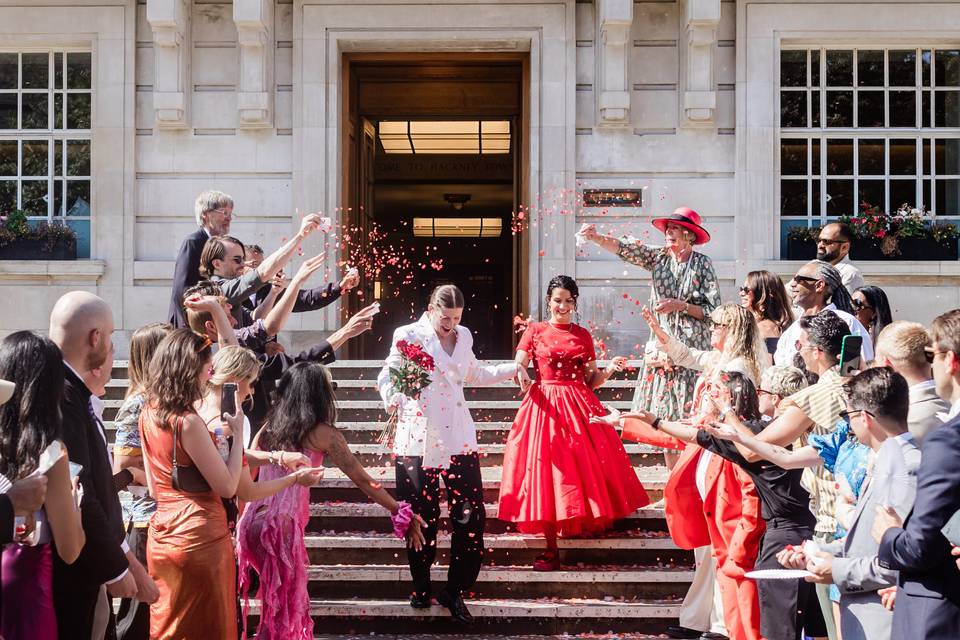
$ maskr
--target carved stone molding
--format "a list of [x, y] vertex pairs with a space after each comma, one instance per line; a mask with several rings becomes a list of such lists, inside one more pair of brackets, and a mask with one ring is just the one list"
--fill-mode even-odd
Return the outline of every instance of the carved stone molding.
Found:
[[628, 69], [628, 62], [630, 54], [630, 31], [633, 19], [633, 0], [599, 0], [597, 5], [599, 34], [597, 51], [598, 71], [597, 75], [598, 127], [627, 127], [630, 123], [630, 91]]
[[685, 0], [680, 48], [681, 58], [681, 105], [680, 122], [683, 127], [715, 127], [716, 99], [715, 62], [715, 53], [717, 42], [717, 31], [720, 20], [720, 0]]
[[190, 85], [190, 18], [191, 0], [148, 0], [146, 14], [153, 33], [155, 67], [154, 86], [154, 104], [157, 127], [163, 129], [181, 129], [189, 127]]
[[274, 61], [274, 2], [270, 0], [233, 0], [233, 17], [238, 33], [238, 40], [240, 55], [240, 65], [237, 101], [240, 128], [271, 128], [273, 124], [273, 75]]

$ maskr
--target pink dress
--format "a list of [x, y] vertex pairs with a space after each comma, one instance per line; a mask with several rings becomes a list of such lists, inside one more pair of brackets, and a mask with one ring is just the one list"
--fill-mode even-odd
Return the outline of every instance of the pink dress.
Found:
[[[261, 601], [261, 612], [257, 638], [261, 640], [311, 640], [313, 636], [313, 621], [310, 615], [307, 573], [308, 558], [304, 538], [310, 512], [310, 488], [294, 484], [271, 496], [248, 504], [237, 524], [237, 538], [240, 592], [245, 601], [244, 621], [246, 621], [247, 594], [249, 587], [248, 569], [252, 568], [258, 573], [260, 582], [258, 595]], [[288, 469], [272, 464], [260, 466], [258, 480], [266, 481], [289, 475]], [[325, 454], [321, 452], [305, 450], [314, 467], [321, 466]]]

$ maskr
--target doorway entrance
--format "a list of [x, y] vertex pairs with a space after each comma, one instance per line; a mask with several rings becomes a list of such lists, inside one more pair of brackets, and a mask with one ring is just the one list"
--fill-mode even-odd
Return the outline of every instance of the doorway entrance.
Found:
[[381, 302], [381, 313], [371, 333], [352, 343], [349, 358], [382, 359], [387, 353], [394, 328], [420, 318], [432, 289], [441, 284], [455, 283], [466, 295], [463, 324], [474, 331], [474, 350], [479, 358], [511, 358], [514, 344], [512, 318], [526, 308], [526, 254], [522, 234], [512, 233], [512, 214], [522, 206], [524, 120], [526, 56], [514, 54], [356, 54], [344, 56], [343, 192], [347, 195], [343, 220], [351, 235], [349, 260], [362, 266], [362, 296], [350, 296], [344, 306], [349, 314], [373, 300]]

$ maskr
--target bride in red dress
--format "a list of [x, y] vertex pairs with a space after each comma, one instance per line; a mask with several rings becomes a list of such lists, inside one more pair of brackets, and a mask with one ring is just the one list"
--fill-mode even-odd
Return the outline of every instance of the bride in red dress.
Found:
[[588, 331], [571, 322], [579, 291], [575, 280], [567, 276], [557, 276], [548, 283], [547, 296], [550, 318], [548, 322], [530, 323], [520, 341], [515, 359], [526, 370], [530, 357], [534, 359], [537, 376], [521, 404], [507, 439], [499, 501], [498, 519], [515, 522], [521, 532], [545, 534], [547, 551], [536, 559], [534, 569], [555, 571], [561, 567], [556, 535], [578, 535], [598, 533], [609, 528], [613, 522], [648, 504], [649, 499], [630, 462], [617, 432], [610, 425], [590, 424], [590, 417], [607, 413], [593, 392], [615, 372], [626, 367], [626, 358], [618, 357], [604, 370], [597, 370], [593, 341]]

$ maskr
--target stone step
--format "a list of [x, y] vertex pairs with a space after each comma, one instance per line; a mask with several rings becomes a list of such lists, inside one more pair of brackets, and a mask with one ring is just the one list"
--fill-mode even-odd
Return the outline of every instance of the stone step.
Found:
[[[369, 503], [369, 499], [343, 472], [336, 468], [328, 468], [320, 485], [311, 490], [311, 502], [335, 502], [343, 504]], [[655, 502], [661, 498], [668, 474], [665, 466], [635, 466], [634, 470], [646, 490], [651, 502]], [[485, 503], [494, 503], [498, 502], [502, 468], [495, 466], [481, 467]], [[395, 495], [395, 467], [389, 466], [365, 469], [371, 478], [390, 493]]]
[[[484, 566], [470, 592], [470, 597], [487, 598], [594, 597], [615, 597], [666, 598], [683, 596], [693, 578], [693, 567], [634, 566], [611, 569], [596, 567], [579, 568], [556, 571], [535, 571], [529, 565], [519, 566]], [[309, 591], [311, 598], [336, 598], [347, 592], [355, 597], [385, 599], [408, 597], [411, 591], [409, 567], [396, 565], [338, 565], [311, 565], [308, 569]], [[449, 567], [434, 565], [431, 572], [432, 582], [442, 585], [445, 581]]]
[[[351, 444], [350, 448], [360, 461], [363, 466], [382, 466], [392, 464], [396, 457], [381, 444]], [[637, 466], [654, 466], [663, 463], [662, 449], [645, 444], [625, 443], [624, 447], [632, 465]], [[484, 444], [479, 447], [482, 466], [502, 466], [506, 444]]]
[[[564, 566], [573, 567], [580, 565], [627, 565], [634, 564], [657, 565], [691, 565], [693, 561], [692, 551], [678, 549], [666, 532], [644, 532], [615, 532], [599, 538], [572, 538], [558, 540]], [[372, 534], [368, 533], [339, 533], [306, 536], [306, 544], [311, 564], [361, 564], [406, 565], [405, 541], [397, 538], [391, 533]], [[515, 565], [530, 566], [536, 557], [545, 550], [545, 539], [541, 536], [514, 533], [510, 534], [484, 533], [484, 563], [488, 565]], [[451, 535], [444, 533], [437, 537], [437, 563], [449, 564]]]
[[[517, 638], [523, 634], [550, 635], [585, 633], [594, 638], [599, 634], [620, 634], [634, 632], [650, 634], [661, 634], [669, 624], [677, 624], [680, 598], [650, 599], [627, 599], [583, 597], [579, 598], [507, 599], [467, 599], [466, 603], [475, 619], [469, 630], [477, 638]], [[398, 637], [407, 638], [425, 634], [462, 634], [466, 629], [452, 620], [445, 608], [435, 604], [428, 609], [420, 610], [411, 608], [406, 598], [390, 599], [310, 599], [310, 613], [315, 622], [315, 628], [340, 639], [349, 634], [362, 634], [367, 637], [386, 628]], [[252, 616], [260, 615], [259, 601], [253, 600], [249, 611]]]
[[[466, 386], [464, 390], [466, 400], [491, 401], [506, 401], [522, 399], [519, 387], [514, 383], [509, 381], [494, 385], [482, 386]], [[339, 401], [350, 400], [381, 400], [374, 380], [338, 380], [336, 394]], [[611, 380], [595, 391], [601, 401], [632, 400], [636, 381], [623, 379], [625, 380]], [[129, 381], [125, 379], [113, 379], [107, 385], [105, 399], [120, 400], [125, 396]]]

